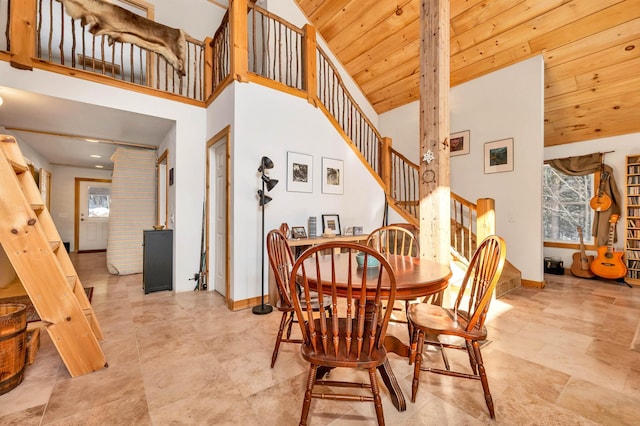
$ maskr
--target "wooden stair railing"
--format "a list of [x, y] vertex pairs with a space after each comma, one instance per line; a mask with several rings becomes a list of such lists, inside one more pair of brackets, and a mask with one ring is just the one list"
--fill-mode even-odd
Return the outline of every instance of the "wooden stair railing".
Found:
[[99, 343], [103, 336], [94, 312], [47, 208], [44, 204], [33, 177], [14, 137], [0, 134], [0, 222], [0, 243], [27, 293], [68, 370], [72, 378], [107, 367], [106, 359]]

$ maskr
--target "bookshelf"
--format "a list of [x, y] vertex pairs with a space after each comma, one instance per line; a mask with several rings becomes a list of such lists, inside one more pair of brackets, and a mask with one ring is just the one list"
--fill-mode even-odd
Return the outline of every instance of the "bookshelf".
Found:
[[628, 272], [625, 278], [625, 282], [635, 285], [640, 285], [640, 155], [631, 155], [626, 157], [626, 175], [625, 206], [626, 218], [625, 247]]

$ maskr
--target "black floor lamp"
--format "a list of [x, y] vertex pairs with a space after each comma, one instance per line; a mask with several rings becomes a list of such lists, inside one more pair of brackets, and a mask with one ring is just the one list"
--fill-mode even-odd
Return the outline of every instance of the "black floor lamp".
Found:
[[259, 202], [262, 212], [262, 228], [261, 239], [262, 249], [261, 270], [262, 276], [261, 299], [261, 304], [253, 308], [252, 311], [254, 314], [261, 315], [270, 313], [273, 309], [271, 305], [265, 305], [264, 301], [265, 285], [265, 277], [264, 273], [265, 259], [265, 213], [264, 206], [273, 199], [265, 194], [265, 190], [270, 191], [275, 187], [279, 180], [269, 178], [265, 173], [265, 170], [274, 168], [272, 160], [265, 156], [263, 156], [258, 170], [261, 174], [262, 189], [258, 191]]

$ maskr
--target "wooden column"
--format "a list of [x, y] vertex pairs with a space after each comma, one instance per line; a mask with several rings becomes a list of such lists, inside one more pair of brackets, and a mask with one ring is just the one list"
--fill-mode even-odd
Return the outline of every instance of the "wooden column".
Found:
[[9, 64], [17, 69], [32, 70], [32, 59], [35, 55], [36, 14], [36, 0], [10, 0], [11, 20], [9, 29], [10, 45], [12, 56]]
[[420, 240], [421, 258], [427, 258], [442, 263], [448, 263], [450, 258], [450, 178], [449, 155], [449, 112], [450, 64], [449, 31], [450, 19], [449, 0], [421, 0], [420, 26], [421, 30], [420, 55], [420, 159]]
[[248, 30], [247, 13], [248, 11], [247, 0], [231, 0], [229, 7], [230, 41], [230, 64], [231, 68], [230, 73], [235, 80], [244, 82], [248, 81]]
[[316, 52], [317, 48], [316, 31], [315, 27], [307, 24], [303, 27], [304, 33], [302, 56], [304, 87], [307, 92], [309, 102], [317, 106], [317, 69]]

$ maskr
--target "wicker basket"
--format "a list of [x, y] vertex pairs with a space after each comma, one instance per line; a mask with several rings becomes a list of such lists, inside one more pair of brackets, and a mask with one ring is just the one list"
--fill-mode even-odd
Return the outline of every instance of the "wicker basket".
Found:
[[3, 354], [0, 358], [0, 395], [10, 391], [21, 383], [24, 375], [25, 361], [26, 337], [26, 306], [21, 304], [2, 304], [0, 307], [0, 354]]

